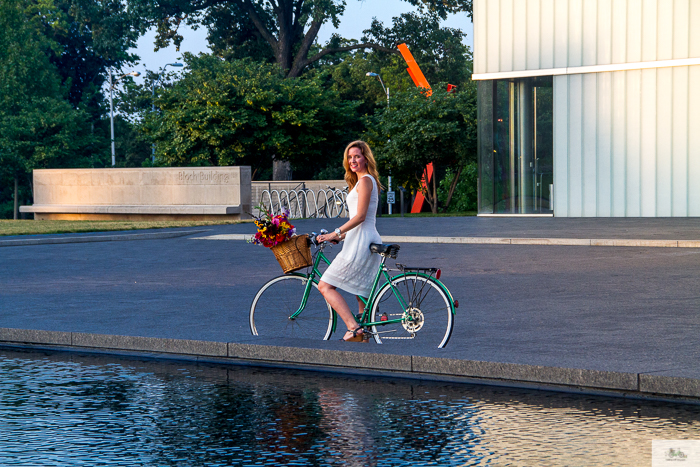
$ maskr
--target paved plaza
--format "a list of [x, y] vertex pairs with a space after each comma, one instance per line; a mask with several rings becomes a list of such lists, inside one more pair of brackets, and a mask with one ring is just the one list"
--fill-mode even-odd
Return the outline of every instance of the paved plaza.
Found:
[[[440, 267], [443, 281], [459, 301], [453, 337], [445, 350], [421, 347], [419, 341], [407, 345], [404, 341], [366, 345], [308, 339], [272, 339], [250, 336], [247, 313], [256, 290], [268, 279], [282, 273], [270, 250], [238, 240], [204, 240], [215, 235], [253, 233], [253, 224], [187, 228], [189, 235], [144, 240], [9, 246], [0, 248], [0, 328], [7, 328], [210, 341], [432, 357], [678, 377], [700, 380], [700, 341], [697, 336], [700, 325], [700, 249], [579, 246], [444, 244], [405, 243], [399, 254], [400, 263]], [[604, 238], [700, 240], [700, 219], [621, 219], [391, 218], [378, 218], [378, 229], [381, 235], [571, 238]], [[297, 220], [298, 232], [332, 230], [344, 220]], [[74, 238], [130, 234], [127, 232], [41, 236], [32, 238]]]

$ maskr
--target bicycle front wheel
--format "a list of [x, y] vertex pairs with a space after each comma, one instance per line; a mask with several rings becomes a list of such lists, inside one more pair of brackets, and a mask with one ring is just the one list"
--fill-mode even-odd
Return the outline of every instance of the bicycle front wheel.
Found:
[[333, 331], [333, 310], [318, 291], [315, 283], [311, 289], [304, 308], [295, 318], [291, 316], [301, 307], [304, 293], [308, 280], [305, 276], [297, 275], [283, 275], [275, 278], [267, 282], [257, 293], [252, 303], [249, 316], [251, 334], [266, 337], [297, 337], [329, 339]]
[[449, 341], [453, 328], [454, 320], [452, 304], [447, 292], [439, 283], [432, 278], [415, 274], [405, 274], [394, 278], [383, 286], [378, 293], [371, 310], [371, 321], [375, 322], [405, 318], [403, 322], [371, 327], [377, 343], [396, 340], [408, 340], [412, 339], [428, 345], [443, 348]]

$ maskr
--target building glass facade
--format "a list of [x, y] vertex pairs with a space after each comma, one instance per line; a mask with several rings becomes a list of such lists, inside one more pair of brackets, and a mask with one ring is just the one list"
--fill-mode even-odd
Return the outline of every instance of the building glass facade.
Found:
[[478, 214], [552, 214], [553, 168], [553, 94], [552, 77], [543, 77], [501, 80], [483, 80], [478, 82], [478, 135], [479, 193]]

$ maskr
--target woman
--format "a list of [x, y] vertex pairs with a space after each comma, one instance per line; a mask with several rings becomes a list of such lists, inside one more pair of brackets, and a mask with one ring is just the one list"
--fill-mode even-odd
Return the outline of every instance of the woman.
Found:
[[380, 260], [379, 256], [371, 253], [369, 248], [371, 243], [381, 243], [381, 238], [376, 229], [376, 212], [378, 204], [379, 178], [375, 159], [369, 146], [363, 141], [354, 141], [345, 148], [343, 164], [346, 172], [344, 177], [350, 189], [347, 199], [347, 203], [350, 217], [349, 221], [333, 232], [317, 237], [318, 241], [328, 241], [336, 243], [345, 239], [343, 248], [322, 276], [319, 283], [319, 290], [327, 301], [343, 320], [348, 330], [342, 340], [357, 342], [363, 341], [363, 331], [355, 319], [348, 305], [336, 288], [340, 288], [357, 296], [360, 314], [364, 305], [359, 297], [368, 297]]

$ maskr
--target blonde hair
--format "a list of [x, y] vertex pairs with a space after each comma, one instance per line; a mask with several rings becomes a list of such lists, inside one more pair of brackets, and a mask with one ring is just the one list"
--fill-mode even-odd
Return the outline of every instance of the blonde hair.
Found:
[[375, 180], [380, 189], [384, 189], [379, 180], [379, 175], [375, 158], [368, 144], [360, 139], [349, 143], [344, 152], [343, 165], [345, 172], [344, 178], [350, 190], [352, 190], [359, 180], [357, 174], [351, 171], [348, 160], [348, 154], [351, 148], [359, 148], [361, 151], [367, 162], [367, 171]]

